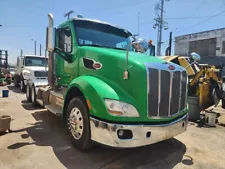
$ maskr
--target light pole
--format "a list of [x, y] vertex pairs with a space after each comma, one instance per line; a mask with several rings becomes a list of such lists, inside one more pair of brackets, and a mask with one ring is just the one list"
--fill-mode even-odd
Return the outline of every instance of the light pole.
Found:
[[30, 40], [34, 41], [34, 51], [36, 57], [36, 40], [32, 39]]

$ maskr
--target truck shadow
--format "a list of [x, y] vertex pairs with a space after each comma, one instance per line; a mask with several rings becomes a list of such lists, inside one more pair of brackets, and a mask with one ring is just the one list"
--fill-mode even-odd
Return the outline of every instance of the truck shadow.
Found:
[[33, 143], [27, 142], [21, 142], [8, 146], [8, 149], [17, 149], [24, 146], [28, 146], [34, 144], [38, 146], [51, 146], [56, 156], [61, 163], [67, 168], [90, 168], [94, 169], [107, 168], [127, 169], [136, 168], [140, 166], [144, 168], [150, 168], [171, 169], [177, 164], [182, 162], [185, 165], [193, 165], [192, 159], [185, 159], [183, 162], [183, 157], [186, 151], [186, 146], [181, 142], [175, 139], [170, 139], [166, 141], [143, 147], [139, 148], [125, 149], [115, 149], [106, 147], [99, 145], [92, 149], [87, 152], [81, 152], [75, 149], [71, 144], [70, 140], [68, 136], [65, 128], [61, 119], [56, 117], [50, 113], [46, 111], [39, 111], [32, 114], [37, 122], [33, 124], [29, 124], [29, 127], [16, 131], [15, 130], [12, 132], [20, 132], [25, 131], [28, 133], [20, 135], [24, 140], [30, 136], [34, 141]]
[[16, 93], [24, 94], [21, 92], [21, 91], [20, 87], [16, 87], [12, 84], [10, 85], [8, 85], [7, 88], [12, 91]]

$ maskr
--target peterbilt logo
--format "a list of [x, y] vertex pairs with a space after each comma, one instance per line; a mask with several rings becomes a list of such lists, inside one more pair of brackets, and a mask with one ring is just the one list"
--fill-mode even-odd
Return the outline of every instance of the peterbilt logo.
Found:
[[170, 70], [174, 70], [175, 68], [173, 65], [169, 65], [168, 68]]

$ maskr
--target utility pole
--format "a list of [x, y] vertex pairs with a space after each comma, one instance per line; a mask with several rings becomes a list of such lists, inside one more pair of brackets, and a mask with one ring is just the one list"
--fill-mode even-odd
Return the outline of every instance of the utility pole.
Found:
[[69, 19], [70, 15], [75, 12], [72, 10], [71, 10], [65, 14], [64, 13], [64, 17], [68, 17], [66, 18]]
[[138, 30], [137, 34], [139, 35], [139, 30], [140, 18], [140, 12], [138, 12]]
[[20, 54], [21, 52], [21, 57], [23, 55], [23, 51], [22, 48]]
[[36, 56], [36, 40], [32, 39], [30, 40], [34, 41], [34, 53]]
[[[162, 39], [162, 35], [163, 27], [165, 31], [166, 30], [168, 29], [168, 24], [165, 20], [164, 22], [163, 16], [164, 10], [164, 0], [161, 0], [161, 4], [159, 3], [156, 4], [155, 8], [155, 12], [157, 16], [154, 20], [157, 22], [153, 25], [154, 30], [157, 26], [158, 27], [157, 42], [157, 56], [160, 56], [161, 54], [161, 49]], [[158, 13], [159, 9], [160, 11], [160, 16]], [[168, 1], [170, 0], [165, 0]]]
[[42, 47], [40, 43], [40, 45], [40, 55], [41, 57], [41, 53]]

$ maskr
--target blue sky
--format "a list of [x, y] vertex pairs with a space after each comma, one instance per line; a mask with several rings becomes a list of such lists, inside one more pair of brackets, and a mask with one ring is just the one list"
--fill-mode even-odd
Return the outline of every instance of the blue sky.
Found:
[[[9, 53], [9, 62], [16, 62], [16, 58], [20, 53], [20, 49], [23, 49], [24, 54], [34, 54], [34, 42], [30, 40], [34, 38], [37, 42], [37, 53], [39, 53], [39, 43], [45, 48], [45, 34], [47, 23], [47, 15], [50, 11], [54, 16], [56, 26], [67, 19], [63, 15], [70, 10], [74, 10], [77, 14], [81, 14], [85, 17], [106, 21], [120, 26], [127, 29], [133, 33], [137, 33], [138, 29], [138, 12], [140, 12], [140, 20], [139, 31], [140, 37], [147, 39], [152, 39], [156, 45], [157, 34], [157, 30], [153, 29], [155, 13], [155, 5], [159, 0], [116, 0], [112, 1], [106, 0], [0, 0], [0, 23], [3, 27], [0, 27], [0, 49], [7, 49]], [[165, 2], [165, 11], [164, 15], [166, 20], [169, 24], [169, 29], [163, 32], [163, 41], [168, 42], [169, 32], [172, 31], [174, 36], [213, 29], [225, 27], [225, 0], [170, 0], [169, 2]], [[168, 44], [164, 43], [162, 47], [162, 52]], [[219, 14], [217, 17], [209, 17]]]

